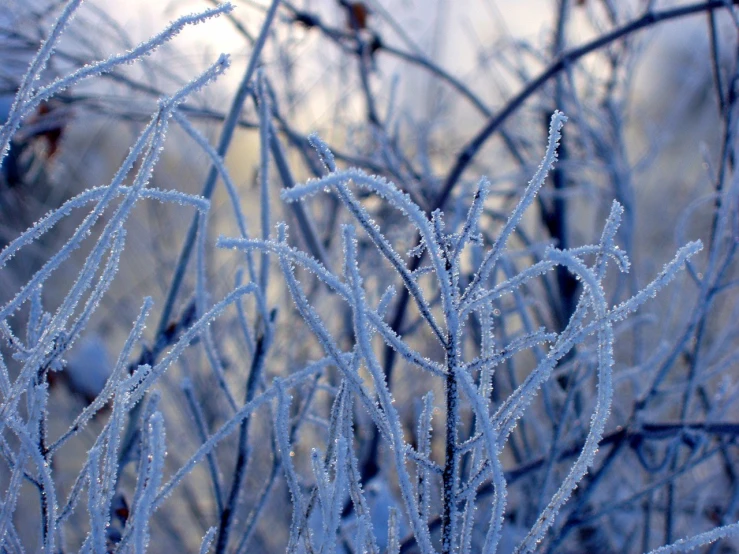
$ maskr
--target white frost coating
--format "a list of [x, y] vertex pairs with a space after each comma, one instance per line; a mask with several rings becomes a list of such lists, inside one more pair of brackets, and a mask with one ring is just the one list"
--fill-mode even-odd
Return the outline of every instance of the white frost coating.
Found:
[[[280, 39], [271, 22], [301, 17], [318, 31], [322, 25], [273, 0], [224, 123], [221, 143], [215, 148], [196, 122], [206, 112], [182, 103], [224, 72], [230, 61], [223, 55], [202, 74], [159, 102], [108, 185], [84, 191], [43, 217], [0, 251], [0, 270], [11, 271], [17, 259], [79, 213], [80, 223], [63, 245], [35, 264], [29, 280], [6, 294], [0, 309], [0, 459], [8, 474], [0, 508], [0, 550], [21, 551], [17, 511], [24, 489], [37, 489], [42, 512], [38, 551], [66, 551], [64, 531], [83, 519], [80, 551], [146, 552], [156, 519], [151, 518], [176, 490], [190, 494], [188, 479], [203, 461], [215, 497], [197, 537], [201, 554], [250, 551], [280, 490], [292, 509], [281, 528], [289, 552], [421, 552], [533, 552], [541, 542], [567, 530], [583, 505], [566, 503], [589, 469], [603, 440], [613, 397], [612, 373], [615, 325], [666, 286], [702, 245], [689, 242], [650, 284], [613, 307], [608, 270], [627, 272], [631, 263], [616, 234], [632, 207], [614, 202], [597, 244], [557, 249], [529, 240], [520, 225], [555, 163], [565, 115], [553, 114], [543, 160], [511, 213], [500, 215], [488, 200], [493, 186], [487, 177], [455, 187], [445, 205], [434, 198], [434, 171], [427, 158], [429, 190], [417, 190], [416, 159], [379, 162], [369, 171], [344, 166], [347, 154], [335, 156], [319, 136], [301, 137], [282, 116], [279, 96], [269, 87], [270, 63], [260, 55], [267, 41]], [[186, 280], [168, 290], [163, 310], [146, 299], [115, 359], [105, 338], [88, 328], [126, 257], [126, 228], [140, 201], [148, 199], [197, 210], [174, 274]], [[149, 187], [173, 118], [207, 158], [210, 186], [222, 178], [231, 208], [236, 238], [220, 237], [215, 243], [242, 266], [220, 282], [236, 284], [212, 301], [210, 187], [199, 196]], [[129, 51], [76, 69], [44, 86], [36, 87], [58, 40], [80, 2], [68, 1], [22, 82], [0, 136], [3, 153], [17, 128], [45, 99], [100, 73], [126, 79], [118, 70], [163, 45], [185, 27], [233, 10], [229, 3], [179, 19], [157, 35]], [[273, 167], [281, 179], [285, 202], [302, 202], [316, 193], [335, 194], [344, 247], [329, 248], [337, 236], [308, 236], [304, 220], [289, 245], [286, 224], [272, 225], [279, 206], [271, 205]], [[242, 196], [224, 161], [235, 126], [252, 127], [258, 119], [259, 172], [253, 207], [261, 216], [257, 237], [249, 235]], [[195, 420], [196, 444], [165, 471], [168, 426], [173, 423], [169, 381], [190, 376], [171, 388], [183, 392]], [[554, 430], [549, 457], [536, 458], [553, 421], [523, 415], [543, 403], [546, 414], [573, 423], [569, 392], [547, 381], [568, 376], [568, 355], [578, 346], [572, 380], [596, 393], [578, 408], [576, 429]], [[568, 271], [582, 288], [555, 330], [548, 316], [529, 317], [541, 304], [535, 288], [549, 286]], [[50, 419], [48, 376], [61, 371], [71, 390], [90, 401], [61, 433]], [[545, 467], [544, 491], [571, 464], [551, 499], [535, 499], [526, 515], [509, 506], [521, 490], [512, 485], [528, 472], [536, 489], [536, 467]], [[737, 533], [734, 523], [653, 551], [683, 552]], [[295, 185], [282, 145], [287, 139], [319, 178]], [[87, 445], [79, 456], [79, 474], [58, 478], [59, 457], [79, 443]], [[84, 247], [72, 285], [48, 298], [60, 268], [70, 266]], [[377, 159], [395, 154], [381, 122], [377, 123]], [[723, 232], [729, 223], [730, 192], [724, 192], [716, 228]], [[211, 406], [200, 389], [204, 364], [218, 400]], [[260, 496], [240, 492], [269, 469]], [[706, 431], [687, 424], [680, 431], [685, 446]], [[145, 329], [151, 311], [161, 312], [154, 336]], [[422, 394], [408, 399], [401, 388], [410, 379]], [[488, 221], [499, 218], [505, 222], [496, 237]], [[240, 344], [219, 335], [236, 329]], [[61, 482], [67, 495], [61, 507], [57, 501]], [[303, 238], [316, 258], [299, 250]], [[525, 249], [512, 252], [513, 234]], [[297, 206], [305, 216], [318, 206]], [[720, 270], [713, 250], [711, 272]], [[274, 331], [287, 323], [288, 337]], [[92, 420], [107, 404], [111, 412]], [[700, 377], [690, 376], [690, 393]], [[276, 259], [282, 275], [270, 270]], [[287, 303], [274, 303], [280, 292]]]
[[739, 522], [727, 525], [696, 535], [692, 537], [678, 540], [674, 543], [650, 551], [649, 554], [672, 554], [682, 552], [691, 552], [699, 547], [713, 543], [721, 539], [733, 537], [739, 534]]

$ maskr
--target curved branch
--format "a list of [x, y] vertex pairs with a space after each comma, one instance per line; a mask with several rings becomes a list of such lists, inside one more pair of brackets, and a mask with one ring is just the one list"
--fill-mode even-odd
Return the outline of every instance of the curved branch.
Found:
[[[466, 144], [457, 158], [456, 162], [445, 180], [442, 190], [435, 203], [434, 209], [442, 208], [460, 177], [481, 148], [494, 133], [500, 129], [504, 122], [550, 79], [583, 57], [609, 44], [640, 30], [662, 22], [699, 13], [710, 12], [727, 7], [727, 0], [710, 0], [675, 8], [658, 11], [649, 11], [639, 18], [578, 47], [566, 51], [513, 98]], [[738, 5], [739, 0], [731, 0], [731, 4]]]

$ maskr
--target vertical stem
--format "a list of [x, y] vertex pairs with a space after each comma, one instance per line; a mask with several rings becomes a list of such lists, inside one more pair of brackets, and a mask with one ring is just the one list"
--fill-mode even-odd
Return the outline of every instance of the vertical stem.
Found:
[[[545, 222], [553, 239], [557, 240], [557, 247], [561, 249], [569, 249], [568, 208], [565, 195], [565, 190], [568, 185], [568, 177], [563, 164], [567, 159], [569, 153], [564, 135], [560, 140], [558, 151], [559, 163], [551, 170], [551, 177], [554, 190], [554, 195], [551, 211], [545, 216]], [[564, 266], [557, 266], [556, 275], [560, 297], [559, 330], [564, 329], [573, 313], [577, 304], [579, 285], [574, 276]], [[566, 31], [569, 15], [569, 0], [559, 0], [559, 6], [552, 55], [554, 60], [561, 56], [566, 46]], [[555, 110], [565, 110], [565, 77], [561, 71], [555, 78]], [[545, 118], [545, 130], [549, 124], [549, 111]]]
[[[453, 363], [447, 363], [448, 375], [446, 381], [446, 404], [447, 408], [445, 462], [443, 474], [442, 540], [442, 554], [448, 554], [452, 552], [453, 546], [455, 512], [456, 508], [455, 481], [457, 470], [457, 457], [456, 453], [458, 408], [458, 388]], [[447, 349], [448, 362], [453, 360], [454, 347], [450, 336], [450, 344]]]
[[[442, 554], [450, 554], [454, 550], [457, 504], [456, 491], [458, 468], [458, 456], [457, 452], [459, 415], [459, 397], [457, 375], [460, 359], [460, 350], [457, 314], [452, 312], [457, 308], [455, 301], [448, 309], [447, 317], [448, 331], [446, 343], [446, 359], [447, 375], [445, 384], [446, 402], [446, 433], [445, 462], [443, 474], [442, 507]], [[447, 269], [451, 275], [451, 265], [447, 259]]]
[[[226, 504], [220, 515], [219, 525], [215, 551], [217, 554], [226, 552], [235, 512], [246, 474], [249, 457], [249, 424], [252, 417], [247, 417], [242, 420], [239, 430], [239, 437], [237, 457], [234, 469], [234, 477]], [[252, 401], [256, 394], [258, 384], [263, 370], [265, 358], [269, 347], [271, 321], [262, 323], [266, 329], [264, 333], [258, 336], [255, 351], [246, 385], [245, 405]]]

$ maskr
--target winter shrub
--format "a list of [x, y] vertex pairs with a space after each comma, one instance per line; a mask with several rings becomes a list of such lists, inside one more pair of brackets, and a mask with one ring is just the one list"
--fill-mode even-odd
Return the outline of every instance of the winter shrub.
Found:
[[[107, 182], [78, 190], [4, 244], [0, 257], [3, 284], [0, 404], [0, 544], [5, 552], [281, 551], [298, 552], [631, 552], [685, 552], [733, 536], [738, 528], [736, 386], [729, 375], [739, 352], [730, 296], [736, 288], [737, 182], [734, 176], [734, 80], [725, 83], [715, 13], [736, 9], [717, 0], [664, 9], [651, 4], [628, 21], [613, 3], [559, 2], [553, 62], [504, 107], [492, 112], [468, 88], [421, 52], [400, 50], [371, 30], [368, 17], [380, 17], [403, 38], [380, 3], [341, 2], [348, 28], [334, 27], [315, 12], [275, 0], [263, 12], [256, 35], [240, 24], [230, 3], [181, 17], [146, 42], [96, 62], [84, 61], [63, 41], [82, 2], [66, 2], [22, 76], [8, 70], [13, 96], [0, 132], [5, 190], [30, 185], [33, 166], [51, 168], [33, 182], [50, 184], [74, 153], [55, 161], [56, 142], [67, 123], [45, 117], [59, 100], [91, 118], [100, 91], [87, 81], [111, 79], [133, 94], [158, 97], [147, 123], [124, 105], [115, 116], [137, 131], [127, 153]], [[659, 22], [698, 13], [708, 14], [723, 134], [718, 161], [705, 154], [712, 194], [686, 207], [686, 218], [707, 217], [706, 233], [676, 224], [678, 234], [703, 235], [706, 241], [684, 239], [653, 267], [632, 264], [652, 247], [638, 243], [632, 168], [624, 150], [627, 49], [614, 42]], [[347, 122], [335, 148], [317, 134], [303, 135], [286, 116], [288, 76], [263, 60], [281, 49], [296, 28], [321, 34], [359, 68], [354, 90], [367, 106], [360, 123]], [[433, 131], [413, 127], [417, 142], [404, 135], [405, 116], [383, 112], [373, 83], [383, 50], [423, 67], [483, 112], [487, 123], [452, 157], [435, 151]], [[169, 93], [146, 86], [124, 68], [134, 62], [148, 70], [149, 56], [193, 25], [207, 25], [229, 17], [250, 43], [250, 55], [228, 109], [220, 113], [197, 103], [231, 65], [226, 54]], [[175, 253], [159, 287], [136, 297], [120, 289], [142, 270], [136, 261], [149, 205], [167, 205], [190, 226], [177, 226]], [[609, 207], [592, 238], [580, 244], [568, 227], [575, 219], [579, 172], [602, 171]], [[527, 185], [505, 190], [498, 175], [479, 178], [471, 161], [496, 132], [522, 171], [541, 158]], [[201, 192], [156, 187], [156, 167], [171, 150], [204, 163]], [[541, 102], [531, 113], [548, 113], [547, 139], [510, 132], [502, 124], [551, 79], [557, 107]], [[225, 160], [241, 127], [258, 136], [258, 173], [253, 187], [243, 186]], [[590, 43], [567, 51], [561, 29], [576, 8], [611, 23]], [[611, 60], [608, 87], [580, 89], [581, 58], [592, 52]], [[19, 48], [25, 35], [4, 21], [4, 49]], [[18, 13], [18, 21], [45, 21], [42, 2]], [[215, 147], [204, 120], [217, 120]], [[115, 308], [134, 314], [123, 328]], [[228, 211], [217, 207], [219, 182]], [[49, 141], [47, 151], [36, 151], [39, 136]]]

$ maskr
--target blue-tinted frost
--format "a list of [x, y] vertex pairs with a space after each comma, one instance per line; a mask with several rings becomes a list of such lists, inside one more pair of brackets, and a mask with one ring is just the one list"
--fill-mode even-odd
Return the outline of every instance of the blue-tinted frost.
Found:
[[[597, 244], [567, 248], [528, 248], [535, 256], [529, 267], [516, 267], [509, 244], [554, 166], [566, 116], [554, 111], [542, 162], [497, 235], [486, 235], [483, 223], [492, 185], [483, 177], [472, 195], [456, 194], [454, 209], [425, 211], [408, 192], [386, 178], [353, 168], [340, 168], [328, 145], [314, 134], [308, 140], [318, 158], [316, 178], [297, 185], [287, 175], [277, 136], [290, 130], [274, 123], [279, 108], [259, 59], [280, 3], [272, 1], [216, 147], [193, 122], [181, 104], [224, 72], [230, 61], [223, 55], [197, 78], [161, 100], [108, 185], [83, 191], [43, 217], [0, 251], [0, 271], [77, 211], [85, 214], [69, 239], [0, 305], [0, 329], [14, 366], [0, 356], [0, 454], [8, 469], [0, 512], [0, 549], [12, 551], [19, 540], [14, 517], [26, 481], [39, 491], [44, 509], [38, 549], [49, 553], [64, 550], [64, 532], [83, 511], [87, 520], [80, 541], [83, 552], [147, 551], [156, 514], [199, 464], [206, 464], [213, 507], [220, 519], [202, 538], [199, 552], [227, 552], [239, 535], [237, 552], [247, 552], [260, 514], [267, 509], [276, 483], [283, 483], [292, 503], [287, 551], [337, 554], [349, 546], [357, 551], [398, 553], [413, 542], [422, 553], [534, 551], [551, 529], [592, 465], [605, 435], [614, 396], [614, 349], [619, 323], [667, 285], [702, 247], [698, 241], [686, 244], [652, 281], [615, 306], [606, 291], [608, 269], [629, 272], [631, 262], [616, 242], [625, 207], [614, 201]], [[90, 400], [59, 435], [49, 439], [49, 374], [66, 371], [70, 348], [82, 342], [120, 271], [131, 213], [143, 199], [171, 203], [195, 211], [151, 345], [145, 344], [145, 326], [159, 308], [146, 298], [114, 362]], [[596, 381], [593, 413], [583, 412], [572, 462], [550, 498], [531, 500], [540, 510], [525, 526], [507, 511], [513, 474], [504, 467], [504, 451], [519, 449], [512, 437], [527, 410], [540, 399], [548, 411], [560, 399], [549, 384], [577, 347], [585, 351], [571, 375], [592, 371]], [[35, 84], [80, 2], [68, 2], [25, 75], [0, 136], [3, 156], [20, 124], [46, 99], [85, 80], [146, 56], [186, 27], [232, 11], [230, 3], [178, 19], [164, 31], [127, 52], [84, 66], [37, 89]], [[289, 243], [286, 223], [272, 224], [280, 208], [270, 203], [273, 161], [283, 182], [282, 200], [297, 205], [316, 194], [335, 194], [352, 223], [341, 225], [341, 263], [320, 246], [307, 253]], [[196, 380], [184, 379], [180, 387], [198, 446], [176, 458], [180, 465], [165, 470], [168, 449], [181, 438], [166, 433], [170, 407], [156, 388], [180, 362], [188, 375], [188, 354], [196, 350], [202, 355], [223, 410], [205, 415]], [[259, 132], [259, 237], [250, 236], [240, 193], [223, 160], [248, 96], [254, 98]], [[207, 157], [210, 170], [201, 196], [149, 188], [172, 118]], [[231, 291], [216, 297], [208, 264], [210, 200], [219, 176], [230, 200], [237, 237], [219, 237], [217, 247], [234, 251], [242, 264]], [[561, 329], [537, 328], [526, 315], [527, 289], [557, 271], [570, 273], [580, 285], [574, 309]], [[294, 309], [320, 349], [317, 361], [294, 361], [290, 355], [270, 366], [277, 325]], [[271, 470], [245, 524], [234, 515], [243, 499], [242, 488], [252, 477], [254, 420], [268, 426]], [[92, 243], [69, 289], [51, 309], [43, 291], [89, 237]], [[54, 456], [95, 428], [78, 474], [60, 487]], [[400, 406], [387, 360], [395, 358], [427, 391], [413, 407]], [[373, 212], [378, 203], [398, 213], [416, 241], [398, 245]], [[229, 373], [217, 331], [237, 332], [247, 354], [239, 373]], [[653, 552], [683, 552], [736, 533], [738, 524], [728, 524]], [[173, 317], [175, 302], [192, 254], [194, 275], [190, 316]], [[315, 299], [314, 289], [321, 286], [346, 310], [342, 334]], [[369, 426], [384, 458], [371, 475], [360, 444], [368, 429], [357, 429], [360, 418]], [[518, 330], [499, 328], [502, 305], [510, 299], [519, 311]], [[388, 277], [376, 290], [368, 267], [372, 248]], [[389, 318], [410, 297], [415, 320], [404, 327]], [[306, 423], [326, 444], [306, 451], [300, 431]], [[236, 460], [223, 465], [219, 449], [229, 437], [235, 437]], [[279, 281], [294, 306], [272, 306]], [[557, 478], [552, 459], [540, 462], [548, 469], [542, 492]], [[510, 382], [510, 394], [498, 399], [496, 383], [505, 376]], [[511, 364], [528, 351], [526, 373], [513, 371]], [[731, 223], [724, 207], [716, 224], [722, 229]], [[123, 488], [129, 491], [130, 509], [121, 510]], [[232, 327], [213, 325], [230, 316]], [[699, 440], [681, 430], [683, 442]], [[471, 355], [468, 337], [473, 336], [477, 348]], [[689, 390], [697, 388], [697, 377], [690, 376]], [[522, 445], [532, 459], [532, 446]]]

